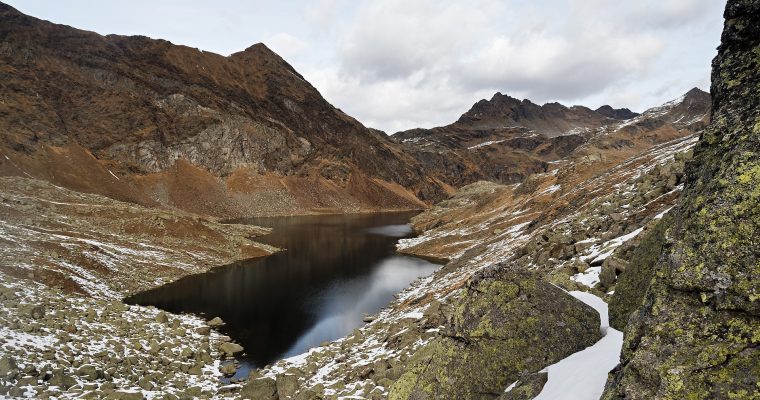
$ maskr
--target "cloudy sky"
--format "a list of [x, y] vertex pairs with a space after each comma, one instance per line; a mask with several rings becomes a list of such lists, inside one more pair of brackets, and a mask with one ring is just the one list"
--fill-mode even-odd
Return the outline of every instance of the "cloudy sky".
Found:
[[302, 1], [224, 0], [135, 0], [115, 2], [96, 0], [5, 0], [22, 12], [44, 19], [102, 33], [140, 34], [227, 55], [263, 41], [300, 71], [329, 101], [367, 125], [390, 132], [417, 127], [433, 127], [453, 122], [477, 100], [490, 97], [497, 91], [541, 103], [552, 101], [596, 107], [605, 104], [641, 111], [674, 98], [696, 86], [708, 91], [710, 63], [719, 42], [725, 0], [481, 0], [324, 0]]

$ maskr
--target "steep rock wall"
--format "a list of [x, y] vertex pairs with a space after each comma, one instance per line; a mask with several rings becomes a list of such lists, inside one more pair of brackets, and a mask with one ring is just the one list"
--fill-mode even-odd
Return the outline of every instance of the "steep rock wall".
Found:
[[684, 195], [673, 216], [674, 223], [665, 233], [663, 250], [654, 268], [654, 277], [641, 306], [632, 315], [626, 328], [621, 364], [610, 378], [603, 398], [649, 399], [756, 398], [760, 396], [760, 243], [757, 239], [760, 232], [760, 68], [760, 0], [729, 0], [725, 12], [725, 26], [718, 55], [713, 62], [712, 87], [714, 116], [695, 150], [693, 162], [688, 165]]

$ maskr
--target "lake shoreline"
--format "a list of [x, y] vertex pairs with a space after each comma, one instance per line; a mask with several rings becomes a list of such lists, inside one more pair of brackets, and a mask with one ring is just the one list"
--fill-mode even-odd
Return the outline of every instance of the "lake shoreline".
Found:
[[[242, 260], [212, 269], [202, 274], [187, 276], [176, 281], [126, 298], [126, 303], [150, 305], [176, 313], [185, 312], [209, 318], [219, 316], [227, 323], [220, 330], [243, 345], [248, 356], [237, 354], [242, 368], [234, 378], [243, 379], [249, 370], [302, 352], [323, 342], [335, 340], [361, 326], [365, 314], [374, 314], [393, 300], [393, 295], [406, 287], [417, 274], [428, 274], [440, 266], [417, 257], [397, 253], [395, 247], [398, 239], [414, 235], [407, 222], [414, 213], [400, 212], [379, 214], [312, 216], [249, 219], [245, 221], [258, 226], [269, 224], [272, 232], [259, 240], [284, 250], [264, 258]], [[280, 326], [276, 332], [256, 339], [245, 339], [259, 326]], [[306, 337], [289, 342], [289, 329]], [[261, 310], [267, 302], [277, 304], [271, 309]], [[380, 286], [366, 286], [373, 280], [379, 280]], [[325, 247], [330, 255], [318, 256]], [[339, 313], [352, 313], [337, 320]], [[217, 310], [208, 306], [218, 301]], [[330, 247], [332, 242], [340, 243], [339, 247]], [[393, 281], [399, 281], [395, 286], [387, 287]], [[334, 305], [334, 301], [342, 301], [342, 306]], [[259, 354], [272, 354], [265, 357]]]

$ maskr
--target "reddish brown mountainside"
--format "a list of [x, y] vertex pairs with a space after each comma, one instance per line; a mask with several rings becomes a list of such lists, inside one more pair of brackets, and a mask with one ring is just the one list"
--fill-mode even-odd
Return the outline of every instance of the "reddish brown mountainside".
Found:
[[461, 127], [467, 127], [473, 129], [496, 129], [512, 127], [523, 127], [542, 132], [548, 136], [558, 136], [577, 128], [594, 128], [609, 122], [609, 116], [582, 106], [567, 107], [559, 103], [549, 103], [542, 105], [538, 105], [526, 99], [520, 100], [501, 93], [497, 93], [489, 100], [481, 100], [473, 105], [471, 109], [461, 116], [455, 124]]
[[595, 110], [580, 106], [567, 107], [555, 102], [539, 106], [527, 100], [519, 100], [497, 92], [491, 100], [481, 100], [455, 122], [446, 126], [429, 129], [416, 129], [394, 134], [393, 138], [404, 146], [405, 151], [423, 162], [426, 173], [456, 187], [483, 180], [508, 184], [520, 182], [529, 174], [547, 172], [550, 163], [577, 153], [599, 157], [627, 157], [645, 150], [653, 145], [694, 133], [702, 129], [710, 117], [710, 94], [695, 88], [681, 98], [649, 110], [640, 115], [625, 109], [615, 109], [607, 105]]
[[227, 57], [144, 37], [105, 36], [31, 18], [0, 2], [0, 175], [28, 175], [71, 188], [148, 205], [163, 205], [211, 215], [228, 216], [356, 210], [420, 208], [427, 201], [445, 197], [445, 186], [421, 175], [418, 162], [383, 135], [372, 131], [332, 106], [286, 62], [261, 43]]

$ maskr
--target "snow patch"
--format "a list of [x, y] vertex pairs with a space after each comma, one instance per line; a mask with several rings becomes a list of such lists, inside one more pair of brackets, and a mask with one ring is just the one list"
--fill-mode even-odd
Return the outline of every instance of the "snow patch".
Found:
[[557, 184], [550, 186], [539, 193], [544, 194], [550, 194], [560, 190], [561, 189], [561, 185]]
[[500, 143], [506, 141], [504, 140], [497, 140], [495, 141], [489, 141], [483, 142], [479, 144], [472, 146], [468, 147], [469, 150], [471, 150]]
[[623, 333], [615, 329], [609, 327], [608, 312], [607, 304], [600, 298], [592, 294], [578, 291], [572, 291], [568, 293], [593, 308], [600, 314], [601, 328], [604, 335], [597, 343], [558, 362], [546, 368], [548, 375], [548, 380], [544, 387], [535, 400], [573, 399], [578, 400], [596, 400], [600, 398], [603, 392], [608, 372], [618, 364], [623, 341]]
[[571, 277], [571, 280], [584, 285], [590, 288], [592, 288], [597, 285], [600, 281], [599, 276], [601, 272], [601, 267], [589, 267], [585, 272], [576, 274]]

